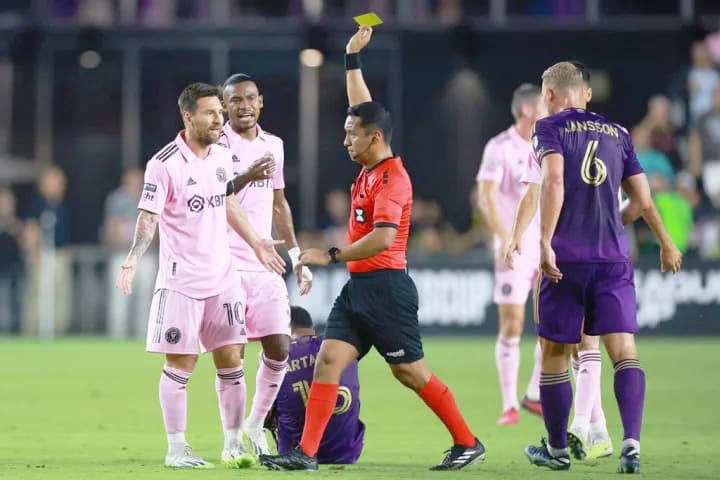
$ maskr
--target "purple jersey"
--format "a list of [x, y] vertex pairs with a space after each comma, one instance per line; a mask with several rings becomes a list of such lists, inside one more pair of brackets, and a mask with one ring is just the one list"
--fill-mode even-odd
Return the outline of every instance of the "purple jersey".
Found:
[[[289, 352], [287, 372], [276, 401], [275, 412], [278, 422], [278, 449], [280, 454], [287, 453], [298, 445], [301, 439], [305, 416], [305, 410], [316, 360], [322, 341], [322, 336], [304, 336], [292, 341]], [[348, 366], [341, 377], [336, 407], [324, 433], [317, 456], [320, 463], [339, 464], [356, 463], [362, 451], [365, 427], [359, 418], [360, 409], [358, 367], [358, 362], [356, 361]]]
[[637, 159], [628, 132], [622, 127], [597, 114], [578, 108], [571, 108], [540, 120], [536, 123], [532, 139], [535, 154], [540, 165], [546, 155], [556, 153], [564, 157], [564, 201], [552, 242], [558, 263], [566, 262], [609, 263], [630, 261], [628, 244], [619, 210], [621, 182], [628, 177], [644, 172]]

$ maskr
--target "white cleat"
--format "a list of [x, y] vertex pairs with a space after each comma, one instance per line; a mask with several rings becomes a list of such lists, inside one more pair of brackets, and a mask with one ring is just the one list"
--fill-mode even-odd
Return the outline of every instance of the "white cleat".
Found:
[[172, 468], [195, 469], [209, 469], [214, 468], [214, 465], [206, 461], [201, 457], [195, 453], [189, 445], [185, 445], [184, 449], [180, 452], [176, 454], [167, 453], [165, 460], [165, 466]]
[[246, 448], [250, 451], [257, 457], [261, 455], [271, 455], [271, 453], [267, 440], [265, 429], [261, 426], [256, 428], [244, 428], [244, 432], [246, 440]]
[[224, 466], [231, 469], [239, 469], [250, 468], [255, 465], [255, 460], [251, 454], [246, 452], [242, 446], [234, 446], [236, 447], [226, 448], [222, 451], [221, 457], [221, 461]]

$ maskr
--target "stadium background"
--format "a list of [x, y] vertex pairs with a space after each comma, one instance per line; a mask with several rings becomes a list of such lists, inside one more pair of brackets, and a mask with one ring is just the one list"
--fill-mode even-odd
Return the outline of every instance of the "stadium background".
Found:
[[[652, 185], [678, 240], [686, 245], [685, 271], [675, 277], [658, 275], [656, 246], [641, 224], [630, 230], [638, 272], [639, 317], [645, 334], [660, 334], [640, 343], [650, 373], [648, 418], [662, 419], [662, 427], [646, 427], [655, 458], [647, 467], [651, 475], [710, 479], [718, 461], [707, 457], [713, 425], [719, 420], [710, 400], [720, 395], [718, 379], [686, 374], [687, 367], [718, 363], [718, 338], [695, 339], [720, 333], [720, 171], [720, 157], [698, 158], [691, 153], [694, 134], [706, 145], [720, 144], [720, 128], [700, 128], [720, 114], [707, 95], [718, 87], [720, 1], [706, 0], [3, 0], [0, 4], [0, 378], [4, 379], [0, 392], [0, 478], [85, 478], [163, 474], [153, 461], [162, 454], [161, 424], [153, 403], [158, 359], [141, 354], [145, 324], [156, 260], [150, 252], [140, 269], [133, 298], [125, 299], [111, 288], [115, 274], [130, 244], [141, 183], [136, 171], [182, 127], [175, 102], [182, 87], [193, 81], [221, 82], [229, 73], [242, 72], [255, 76], [266, 99], [260, 125], [285, 139], [287, 192], [302, 246], [330, 245], [344, 236], [348, 186], [358, 170], [341, 146], [346, 105], [342, 53], [354, 26], [350, 17], [373, 9], [384, 19], [362, 61], [373, 96], [389, 105], [395, 123], [394, 150], [403, 156], [416, 188], [409, 266], [421, 289], [421, 318], [427, 331], [455, 338], [428, 336], [428, 349], [481, 432], [493, 423], [500, 404], [492, 362], [497, 309], [491, 304], [492, 264], [485, 225], [472, 201], [474, 180], [485, 142], [512, 122], [508, 104], [513, 89], [522, 82], [537, 82], [545, 66], [565, 58], [580, 59], [592, 69], [594, 98], [590, 108], [645, 135], [647, 157], [656, 160]], [[414, 427], [437, 437], [437, 424], [412, 410], [415, 400], [397, 388], [398, 399], [388, 403], [378, 393], [392, 386], [378, 358], [369, 358], [362, 374], [370, 436], [364, 470], [347, 470], [347, 476], [419, 477], [428, 455], [439, 455], [444, 440], [404, 442]], [[515, 451], [540, 435], [540, 422], [526, 424], [509, 434], [489, 428], [497, 460], [513, 464], [512, 473], [495, 464], [489, 471], [504, 478], [525, 477], [526, 467]], [[292, 300], [308, 307], [321, 322], [345, 275], [341, 270], [316, 270], [315, 289], [308, 299], [298, 299], [289, 280]], [[201, 414], [190, 414], [201, 446], [219, 432], [211, 389], [194, 388]], [[604, 387], [611, 431], [619, 432], [609, 369], [605, 368]], [[703, 71], [711, 81], [702, 91], [688, 88], [693, 71]], [[694, 467], [688, 472], [666, 457], [678, 452]], [[690, 53], [704, 44], [711, 59], [708, 66]], [[524, 359], [531, 358], [530, 318]], [[107, 370], [119, 380], [110, 388], [104, 383]], [[471, 366], [467, 374], [456, 372], [455, 361]], [[392, 418], [404, 418], [410, 423], [392, 426]], [[387, 451], [400, 448], [401, 462]], [[671, 434], [682, 440], [664, 443]]]

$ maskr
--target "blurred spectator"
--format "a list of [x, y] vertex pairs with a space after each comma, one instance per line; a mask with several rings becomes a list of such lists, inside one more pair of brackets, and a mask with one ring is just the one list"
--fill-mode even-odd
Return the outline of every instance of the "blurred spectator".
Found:
[[323, 225], [323, 237], [324, 241], [327, 246], [335, 246], [347, 244], [347, 229], [350, 206], [350, 198], [349, 193], [344, 190], [337, 189], [333, 189], [326, 194], [324, 204], [327, 217]]
[[[52, 166], [45, 169], [41, 174], [37, 184], [37, 190], [30, 202], [25, 212], [24, 218], [29, 220], [28, 225], [31, 229], [40, 229], [40, 240], [43, 234], [52, 236], [51, 243], [59, 247], [66, 245], [69, 241], [69, 212], [64, 202], [64, 198], [67, 186], [66, 176], [60, 168]], [[37, 238], [35, 231], [31, 235], [32, 239]], [[40, 245], [32, 245], [38, 247]]]
[[653, 148], [665, 154], [668, 158], [676, 171], [683, 168], [683, 162], [678, 151], [678, 143], [675, 131], [676, 127], [673, 122], [672, 111], [672, 105], [669, 99], [663, 95], [653, 95], [648, 102], [648, 110], [646, 115], [639, 124], [650, 132], [650, 141]]
[[653, 193], [669, 190], [674, 181], [674, 172], [669, 160], [662, 152], [653, 148], [651, 144], [651, 138], [650, 131], [641, 124], [632, 129], [632, 140], [638, 160], [647, 176]]
[[720, 197], [720, 87], [715, 89], [713, 105], [711, 110], [700, 117], [697, 122], [696, 127], [691, 131], [689, 139], [689, 170], [698, 178], [702, 178], [704, 189], [710, 198]]
[[689, 97], [689, 103], [690, 125], [692, 126], [698, 118], [710, 110], [713, 105], [713, 94], [720, 83], [720, 76], [714, 65], [707, 46], [704, 40], [700, 40], [693, 43], [691, 49], [691, 54], [692, 64], [687, 77], [687, 89]]
[[470, 236], [466, 238], [458, 234], [451, 224], [445, 218], [438, 202], [432, 199], [416, 198], [413, 203], [413, 207], [411, 220], [410, 249], [419, 254], [432, 254], [436, 253], [447, 254], [456, 254], [468, 249], [473, 241], [477, 241], [477, 236]]
[[22, 295], [21, 290], [24, 266], [21, 246], [22, 222], [16, 217], [16, 200], [13, 192], [8, 188], [0, 187], [0, 332], [7, 331], [14, 333], [19, 332], [21, 315], [20, 299]]
[[123, 174], [120, 186], [109, 194], [106, 200], [102, 238], [104, 244], [114, 250], [126, 251], [132, 244], [135, 224], [137, 217], [137, 206], [143, 187], [143, 171], [136, 167], [130, 167]]

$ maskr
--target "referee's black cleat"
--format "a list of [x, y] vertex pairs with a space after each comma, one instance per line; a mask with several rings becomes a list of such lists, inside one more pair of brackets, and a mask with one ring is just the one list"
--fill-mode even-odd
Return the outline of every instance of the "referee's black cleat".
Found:
[[271, 470], [288, 471], [306, 470], [310, 471], [314, 471], [318, 470], [318, 462], [316, 457], [309, 457], [303, 452], [300, 445], [293, 450], [285, 454], [279, 455], [260, 455], [259, 460], [261, 464]]
[[476, 438], [476, 443], [473, 447], [469, 447], [460, 445], [453, 445], [450, 449], [446, 451], [446, 455], [442, 462], [429, 469], [434, 471], [451, 470], [457, 470], [474, 464], [485, 459], [485, 449], [482, 443]]

